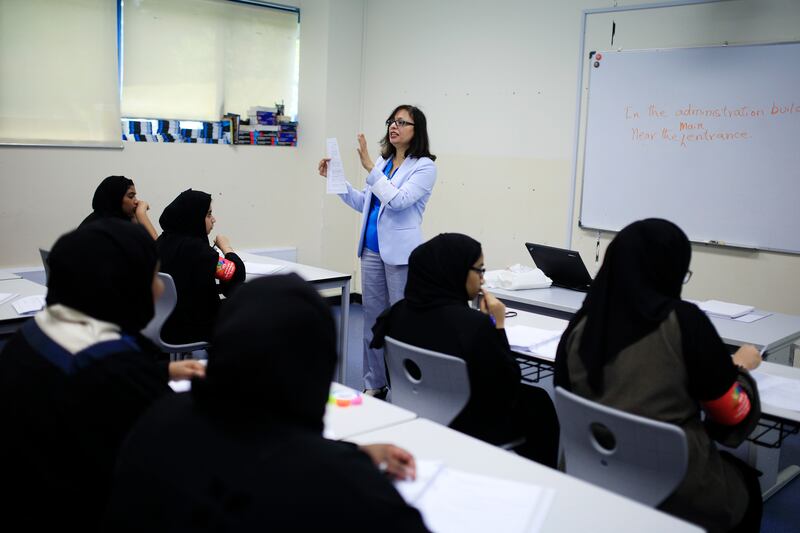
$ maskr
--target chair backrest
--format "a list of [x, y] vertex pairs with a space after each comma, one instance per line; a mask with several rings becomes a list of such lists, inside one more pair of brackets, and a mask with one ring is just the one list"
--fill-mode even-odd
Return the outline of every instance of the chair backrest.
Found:
[[204, 349], [208, 347], [208, 343], [204, 341], [185, 344], [171, 344], [164, 341], [161, 336], [162, 329], [165, 323], [174, 310], [177, 304], [177, 290], [173, 278], [168, 273], [158, 272], [157, 275], [163, 281], [164, 288], [162, 295], [155, 303], [155, 312], [154, 316], [145, 328], [141, 331], [142, 335], [154, 342], [163, 352], [172, 353], [190, 352], [196, 350]]
[[385, 353], [386, 363], [391, 382], [391, 402], [415, 412], [420, 416], [447, 425], [460, 413], [469, 400], [470, 394], [470, 386], [466, 363], [463, 359], [417, 347], [386, 337]]
[[158, 271], [157, 275], [163, 283], [164, 287], [163, 293], [155, 303], [155, 312], [154, 316], [148, 324], [142, 331], [142, 335], [148, 338], [163, 349], [161, 334], [162, 327], [173, 311], [177, 304], [177, 292], [173, 278], [168, 274]]
[[49, 265], [48, 261], [49, 251], [41, 248], [39, 249], [40, 256], [43, 264], [45, 275], [45, 284], [49, 279]]
[[583, 398], [560, 387], [556, 387], [556, 407], [560, 424], [560, 437], [565, 456], [567, 473], [652, 507], [659, 505], [672, 493], [685, 476], [688, 463], [688, 448], [686, 436], [683, 430], [675, 425], [627, 413]]

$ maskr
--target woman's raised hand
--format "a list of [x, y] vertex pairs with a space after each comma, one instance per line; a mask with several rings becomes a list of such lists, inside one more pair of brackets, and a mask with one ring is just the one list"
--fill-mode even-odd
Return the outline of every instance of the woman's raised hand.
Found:
[[363, 167], [367, 172], [371, 172], [374, 167], [374, 163], [368, 152], [367, 143], [364, 134], [358, 134], [358, 140], [359, 146], [357, 149], [360, 159], [360, 161]]
[[330, 158], [324, 158], [319, 162], [318, 169], [319, 174], [323, 177], [327, 178], [328, 163], [330, 160]]

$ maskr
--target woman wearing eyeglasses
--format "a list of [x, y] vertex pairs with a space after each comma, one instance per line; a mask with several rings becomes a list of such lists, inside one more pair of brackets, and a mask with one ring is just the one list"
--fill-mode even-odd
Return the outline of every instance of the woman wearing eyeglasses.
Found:
[[[374, 160], [370, 157], [364, 135], [358, 135], [360, 162], [368, 174], [364, 188], [358, 191], [347, 182], [347, 193], [339, 195], [345, 203], [363, 214], [357, 254], [361, 258], [364, 319], [364, 380], [366, 393], [384, 399], [388, 391], [382, 349], [371, 349], [372, 327], [378, 315], [389, 306], [402, 299], [407, 277], [409, 255], [423, 240], [421, 231], [422, 217], [436, 180], [435, 156], [430, 153], [426, 119], [422, 111], [412, 105], [399, 105], [386, 119], [386, 133], [381, 142], [381, 156]], [[328, 158], [319, 162], [319, 175], [327, 176]]]
[[[515, 450], [519, 455], [552, 467], [556, 465], [559, 429], [555, 408], [546, 391], [538, 387], [522, 385], [520, 381], [520, 369], [510, 348], [504, 328], [506, 313], [504, 304], [483, 288], [484, 258], [481, 244], [468, 236], [455, 233], [443, 233], [416, 248], [410, 256], [408, 279], [404, 299], [395, 304], [378, 318], [374, 330], [374, 345], [383, 347], [387, 336], [408, 344], [463, 359], [467, 365], [470, 393], [468, 402], [449, 425], [453, 429], [493, 444], [503, 444], [525, 439]], [[471, 309], [467, 303], [474, 299], [482, 294], [480, 310]]]

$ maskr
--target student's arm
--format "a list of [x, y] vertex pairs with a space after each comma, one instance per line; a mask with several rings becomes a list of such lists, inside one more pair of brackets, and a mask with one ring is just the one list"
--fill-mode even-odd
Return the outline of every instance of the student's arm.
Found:
[[215, 245], [224, 253], [224, 260], [219, 260], [217, 266], [215, 276], [220, 282], [220, 289], [227, 297], [232, 289], [245, 280], [246, 274], [244, 263], [234, 251], [228, 238], [223, 235], [218, 235], [215, 240]]
[[724, 445], [735, 447], [747, 437], [757, 423], [761, 413], [757, 385], [748, 372], [761, 362], [757, 350], [751, 346], [742, 346], [732, 358], [707, 316], [692, 304], [682, 303], [677, 309], [682, 338], [681, 343], [687, 367], [690, 392], [707, 414], [705, 425], [711, 437]]
[[145, 201], [139, 200], [134, 216], [134, 222], [139, 224], [146, 229], [146, 230], [154, 240], [158, 240], [158, 234], [155, 229], [147, 214], [150, 205]]

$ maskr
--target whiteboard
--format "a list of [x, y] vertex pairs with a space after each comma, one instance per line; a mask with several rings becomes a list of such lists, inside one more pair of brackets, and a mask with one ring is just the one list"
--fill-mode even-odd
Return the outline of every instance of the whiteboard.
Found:
[[692, 241], [800, 253], [800, 43], [600, 52], [591, 58], [580, 221], [580, 227], [615, 231], [640, 218], [657, 217], [669, 219], [682, 227]]

